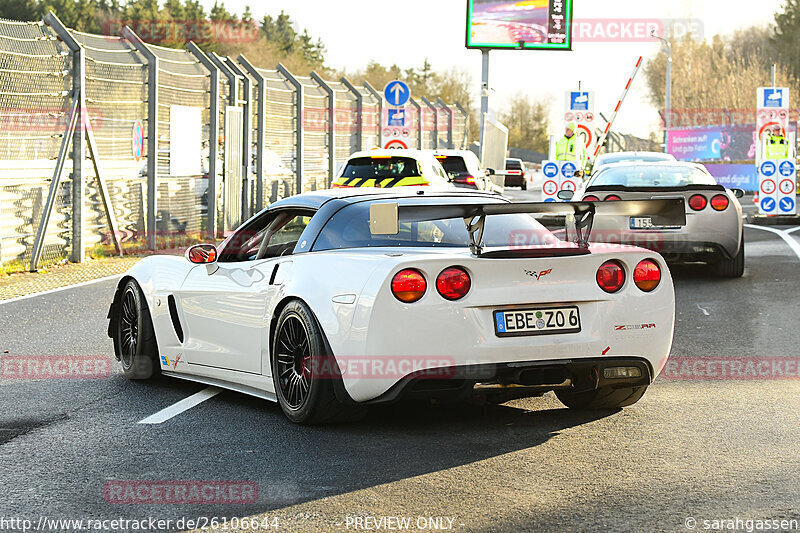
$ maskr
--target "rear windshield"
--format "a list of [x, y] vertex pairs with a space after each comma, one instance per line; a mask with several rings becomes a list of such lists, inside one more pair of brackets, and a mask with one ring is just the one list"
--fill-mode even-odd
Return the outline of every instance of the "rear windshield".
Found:
[[699, 169], [680, 166], [659, 165], [657, 166], [627, 166], [616, 168], [610, 168], [603, 171], [591, 182], [590, 186], [594, 187], [603, 186], [644, 187], [680, 187], [692, 185], [717, 185], [713, 177]]
[[466, 174], [468, 171], [466, 164], [463, 158], [459, 156], [437, 156], [436, 158], [441, 164], [448, 174]]
[[522, 166], [520, 162], [511, 160], [507, 160], [506, 163], [506, 169], [509, 170], [522, 170]]
[[651, 162], [670, 161], [674, 161], [674, 157], [662, 154], [638, 154], [636, 155], [630, 155], [608, 156], [598, 160], [601, 165], [622, 162]]
[[361, 157], [352, 159], [347, 162], [343, 172], [342, 177], [347, 178], [363, 178], [367, 179], [378, 178], [387, 178], [408, 177], [421, 176], [416, 159], [405, 157], [393, 157]]
[[[323, 228], [313, 247], [313, 251], [368, 247], [423, 247], [464, 248], [469, 246], [469, 238], [463, 218], [450, 218], [410, 222], [400, 222], [398, 235], [371, 235], [369, 227], [370, 202], [363, 202], [345, 207], [335, 214]], [[558, 239], [531, 216], [524, 214], [490, 215], [486, 220], [483, 241], [486, 247], [497, 247], [551, 245], [558, 243]]]

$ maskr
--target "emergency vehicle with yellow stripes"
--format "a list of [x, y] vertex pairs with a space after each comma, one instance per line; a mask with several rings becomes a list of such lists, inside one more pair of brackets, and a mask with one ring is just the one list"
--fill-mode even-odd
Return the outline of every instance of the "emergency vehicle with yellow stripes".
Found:
[[332, 184], [333, 188], [367, 187], [388, 188], [412, 186], [417, 187], [424, 186], [439, 189], [455, 189], [451, 178], [431, 151], [421, 150], [375, 149], [367, 151], [362, 151], [352, 154], [342, 168], [339, 175]]

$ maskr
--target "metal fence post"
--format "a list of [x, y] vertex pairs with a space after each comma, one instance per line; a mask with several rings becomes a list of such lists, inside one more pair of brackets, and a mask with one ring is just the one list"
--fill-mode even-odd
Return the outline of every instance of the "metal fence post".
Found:
[[449, 149], [455, 149], [453, 132], [454, 128], [454, 116], [453, 111], [441, 98], [437, 98], [437, 102], [441, 109], [445, 110], [448, 115], [448, 124], [447, 141]]
[[251, 183], [252, 147], [250, 104], [252, 93], [251, 80], [241, 68], [230, 58], [226, 58], [226, 65], [241, 79], [244, 98], [237, 102], [242, 103], [243, 113], [243, 159], [242, 163], [243, 171], [242, 211], [245, 220], [252, 216]]
[[146, 58], [148, 71], [147, 104], [148, 113], [147, 122], [147, 204], [146, 224], [147, 244], [148, 249], [155, 250], [157, 243], [156, 213], [157, 207], [158, 163], [158, 141], [159, 137], [158, 114], [159, 59], [128, 25], [123, 30], [122, 35]]
[[296, 179], [296, 193], [301, 193], [303, 190], [302, 186], [303, 182], [303, 170], [304, 132], [303, 122], [304, 104], [304, 89], [302, 83], [293, 76], [282, 64], [277, 64], [277, 71], [295, 88], [296, 94], [296, 149], [295, 157]]
[[327, 186], [330, 187], [334, 179], [336, 170], [335, 149], [336, 130], [335, 125], [336, 116], [335, 113], [335, 93], [332, 87], [325, 82], [316, 72], [312, 71], [310, 77], [327, 93], [329, 102], [328, 109], [328, 121], [329, 125], [328, 132], [328, 142], [329, 146], [328, 155], [328, 179]]
[[383, 96], [379, 93], [370, 85], [368, 81], [364, 81], [363, 85], [378, 102], [378, 144], [380, 147], [384, 147], [383, 136], [383, 121], [384, 101]]
[[416, 109], [417, 115], [417, 133], [418, 149], [423, 149], [423, 142], [424, 138], [423, 131], [423, 121], [422, 110], [421, 106], [414, 98], [410, 98], [409, 103]]
[[467, 149], [469, 145], [468, 142], [469, 124], [470, 116], [467, 111], [463, 108], [459, 102], [455, 102], [455, 106], [462, 114], [465, 118], [464, 135], [462, 144], [461, 149]]
[[188, 51], [209, 71], [210, 77], [209, 112], [209, 139], [208, 196], [207, 232], [210, 238], [216, 239], [218, 210], [217, 201], [217, 183], [219, 148], [219, 103], [220, 73], [218, 68], [194, 42], [188, 42], [187, 47]]
[[432, 110], [434, 114], [434, 123], [433, 140], [433, 144], [432, 149], [439, 149], [438, 142], [438, 138], [439, 134], [438, 127], [438, 109], [424, 96], [421, 97], [422, 102]]
[[261, 210], [264, 204], [264, 162], [265, 128], [266, 102], [266, 81], [263, 75], [259, 73], [255, 66], [251, 64], [244, 55], [240, 54], [237, 58], [238, 63], [256, 80], [257, 87], [256, 132], [257, 137], [256, 142], [256, 201], [257, 210]]
[[363, 130], [364, 126], [363, 111], [363, 96], [359, 90], [345, 77], [342, 77], [340, 81], [344, 84], [347, 88], [356, 98], [356, 99], [358, 130], [357, 135], [357, 151], [363, 151]]

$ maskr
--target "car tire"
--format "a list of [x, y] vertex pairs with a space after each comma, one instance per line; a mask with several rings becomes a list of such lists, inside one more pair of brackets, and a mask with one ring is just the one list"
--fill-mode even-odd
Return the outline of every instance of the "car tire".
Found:
[[521, 190], [526, 191], [527, 189], [527, 182], [523, 179], [522, 183], [521, 184]]
[[585, 409], [589, 410], [602, 409], [614, 409], [629, 406], [635, 403], [641, 399], [647, 389], [646, 385], [641, 386], [616, 388], [608, 387], [602, 387], [594, 390], [579, 392], [573, 392], [566, 390], [556, 390], [555, 393], [558, 399], [566, 406], [572, 409]]
[[366, 407], [345, 405], [337, 400], [334, 387], [335, 380], [340, 379], [335, 359], [329, 352], [322, 331], [309, 307], [301, 300], [293, 300], [285, 306], [278, 317], [272, 343], [271, 364], [275, 393], [279, 404], [286, 417], [293, 422], [306, 425], [358, 420], [366, 413]]
[[743, 233], [742, 231], [739, 250], [735, 257], [731, 259], [720, 259], [715, 265], [716, 274], [720, 277], [727, 278], [737, 278], [743, 276], [745, 265], [745, 246]]
[[150, 314], [145, 298], [138, 283], [131, 279], [126, 282], [121, 291], [114, 316], [113, 335], [115, 353], [122, 365], [124, 377], [130, 380], [145, 380], [160, 374], [160, 366], [158, 362], [158, 348]]

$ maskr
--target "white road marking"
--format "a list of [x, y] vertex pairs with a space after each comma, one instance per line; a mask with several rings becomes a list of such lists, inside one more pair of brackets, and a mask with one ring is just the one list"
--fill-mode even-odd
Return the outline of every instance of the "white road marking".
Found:
[[800, 230], [800, 226], [786, 230], [785, 229], [785, 233], [789, 234]]
[[696, 304], [699, 310], [706, 316], [710, 316], [710, 314], [708, 310], [700, 306], [700, 304]]
[[[760, 226], [748, 224], [744, 224], [746, 228], [766, 231], [775, 234], [781, 237], [798, 257], [800, 260], [800, 243], [790, 236], [788, 231], [780, 230], [767, 226]], [[792, 231], [800, 228], [794, 228]]]
[[210, 386], [186, 398], [138, 422], [140, 424], [160, 424], [178, 415], [187, 410], [192, 408], [222, 392], [220, 388]]
[[104, 277], [79, 283], [33, 293], [0, 301], [0, 305], [45, 295], [61, 291], [85, 286], [109, 280], [120, 278], [123, 274], [115, 275]]

